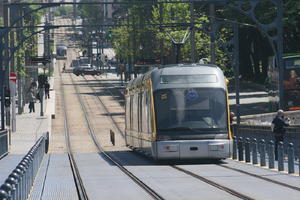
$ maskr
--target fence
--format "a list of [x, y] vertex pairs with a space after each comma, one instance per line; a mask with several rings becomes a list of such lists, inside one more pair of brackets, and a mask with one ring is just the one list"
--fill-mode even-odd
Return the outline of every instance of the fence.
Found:
[[[263, 166], [269, 165], [269, 168], [274, 168], [275, 164], [275, 153], [276, 152], [278, 156], [276, 156], [278, 160], [277, 165], [279, 171], [284, 171], [284, 166], [287, 165], [289, 173], [295, 173], [295, 166], [298, 165], [299, 169], [298, 170], [300, 176], [300, 167], [299, 163], [300, 155], [300, 125], [295, 125], [287, 127], [287, 131], [284, 137], [284, 141], [279, 143], [275, 152], [275, 146], [274, 144], [275, 138], [274, 134], [271, 130], [271, 126], [259, 125], [250, 125], [240, 124], [239, 126], [235, 125], [232, 126], [234, 135], [233, 148], [233, 159], [237, 159], [241, 161], [250, 162], [254, 164], [259, 164]], [[294, 161], [298, 160], [298, 162]]]
[[0, 200], [6, 200], [10, 199], [15, 200], [25, 200], [28, 196], [41, 163], [43, 159], [44, 155], [48, 150], [49, 138], [49, 134], [48, 132], [41, 136], [36, 143], [30, 150], [23, 158], [17, 166], [8, 177], [5, 182], [0, 188]]
[[8, 153], [8, 134], [7, 130], [4, 130], [0, 131], [0, 159]]
[[[283, 143], [279, 142], [277, 149], [275, 149], [275, 143], [271, 140], [267, 142], [264, 139], [258, 140], [254, 138], [250, 139], [251, 138], [246, 138], [238, 137], [234, 136], [233, 141], [233, 153], [232, 158], [235, 160], [244, 161], [247, 163], [251, 163], [255, 165], [258, 164], [263, 167], [267, 166], [268, 162], [268, 168], [273, 169], [277, 166], [279, 171], [285, 171], [285, 167], [287, 166], [288, 172], [291, 174], [296, 173], [300, 174], [299, 156], [296, 160], [295, 154], [295, 150], [300, 149], [298, 148], [295, 149], [293, 144], [289, 143], [285, 154], [284, 150]], [[294, 170], [298, 167], [297, 171]]]
[[[233, 132], [235, 137], [236, 135], [236, 138], [242, 137], [243, 138], [249, 138], [250, 140], [254, 138], [258, 141], [262, 140], [263, 139], [267, 142], [272, 141], [270, 140], [275, 141], [274, 133], [271, 131], [271, 127], [270, 126], [260, 125], [248, 125], [240, 124], [239, 126], [235, 125], [233, 125]], [[299, 125], [295, 125], [293, 126], [287, 127], [287, 131], [284, 137], [283, 145], [284, 151], [286, 154], [289, 144], [293, 142], [293, 146], [298, 149], [299, 146], [300, 148], [300, 127]], [[295, 155], [298, 157], [300, 153], [299, 151], [295, 151]]]

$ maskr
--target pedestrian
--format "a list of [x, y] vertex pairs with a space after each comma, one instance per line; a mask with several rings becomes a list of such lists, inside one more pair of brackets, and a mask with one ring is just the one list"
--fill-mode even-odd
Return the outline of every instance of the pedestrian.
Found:
[[50, 99], [49, 91], [50, 89], [50, 85], [48, 81], [47, 80], [44, 86], [45, 94], [45, 98], [48, 99], [46, 98]]
[[277, 115], [275, 117], [272, 122], [274, 136], [275, 138], [275, 160], [278, 160], [278, 144], [279, 142], [283, 142], [285, 133], [286, 133], [286, 129], [285, 127], [289, 126], [289, 123], [285, 121], [284, 117], [284, 113], [281, 109], [277, 111]]
[[29, 113], [34, 112], [35, 112], [35, 104], [34, 106], [36, 99], [36, 89], [35, 84], [31, 84], [31, 85], [27, 93], [28, 97], [29, 105]]

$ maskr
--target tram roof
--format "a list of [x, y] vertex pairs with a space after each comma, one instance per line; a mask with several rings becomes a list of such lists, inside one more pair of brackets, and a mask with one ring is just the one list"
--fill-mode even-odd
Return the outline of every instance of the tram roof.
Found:
[[[145, 81], [151, 79], [153, 84], [153, 89], [166, 88], [175, 87], [173, 86], [177, 84], [161, 84], [161, 79], [160, 81], [161, 76], [166, 75], [171, 75], [169, 76], [176, 75], [198, 75], [213, 74], [217, 76], [218, 77], [218, 81], [214, 83], [210, 83], [204, 82], [201, 85], [200, 83], [188, 84], [189, 86], [193, 86], [197, 87], [197, 86], [220, 87], [224, 88], [226, 87], [225, 82], [225, 78], [222, 71], [218, 66], [210, 64], [200, 64], [196, 63], [194, 64], [179, 64], [163, 65], [145, 73], [132, 80], [128, 83], [127, 88], [131, 88], [136, 87], [140, 85]], [[180, 86], [184, 87], [188, 85], [186, 84], [180, 84]]]

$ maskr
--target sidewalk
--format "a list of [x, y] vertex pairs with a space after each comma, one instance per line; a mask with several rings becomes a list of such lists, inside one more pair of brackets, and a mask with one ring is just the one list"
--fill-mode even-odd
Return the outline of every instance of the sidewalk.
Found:
[[0, 184], [2, 184], [5, 180], [9, 174], [17, 165], [21, 160], [25, 154], [27, 154], [30, 149], [36, 142], [44, 132], [49, 132], [49, 136], [51, 137], [52, 116], [55, 115], [55, 91], [53, 91], [53, 77], [50, 80], [50, 99], [44, 99], [44, 106], [43, 110], [44, 112], [44, 116], [40, 116], [40, 103], [35, 103], [35, 113], [29, 113], [28, 104], [25, 105], [24, 109], [24, 113], [20, 115], [16, 115], [16, 132], [11, 132], [9, 139], [9, 154], [0, 160]]

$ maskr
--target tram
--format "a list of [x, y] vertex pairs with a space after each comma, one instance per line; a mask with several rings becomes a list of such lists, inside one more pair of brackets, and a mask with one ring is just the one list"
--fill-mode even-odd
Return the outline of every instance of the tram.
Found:
[[160, 68], [156, 68], [130, 81], [127, 86], [125, 93], [125, 109], [126, 116], [125, 120], [126, 126], [125, 131], [126, 145], [133, 149], [140, 151], [156, 160], [163, 160], [206, 159], [222, 159], [230, 157], [232, 150], [232, 136], [230, 128], [228, 97], [226, 80], [220, 68], [214, 65], [204, 64], [178, 64], [174, 65], [165, 65]]
[[271, 111], [276, 111], [278, 108], [280, 92], [279, 89], [279, 84], [283, 84], [283, 99], [281, 103], [282, 109], [291, 111], [294, 110], [300, 110], [300, 54], [295, 54], [291, 55], [287, 55], [283, 57], [283, 83], [279, 83], [279, 70], [275, 61], [275, 56], [269, 58], [268, 75], [268, 85], [269, 99], [271, 107], [270, 108]]
[[67, 58], [67, 47], [64, 45], [58, 45], [56, 48], [56, 53], [57, 57], [56, 55], [57, 60], [66, 60]]

